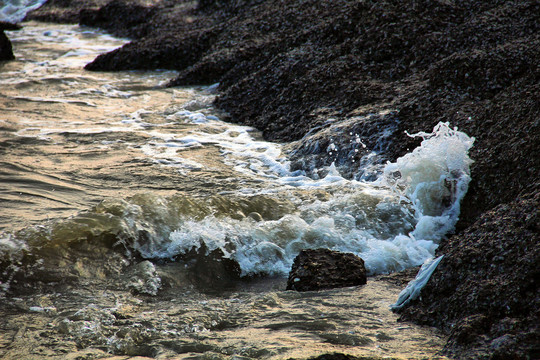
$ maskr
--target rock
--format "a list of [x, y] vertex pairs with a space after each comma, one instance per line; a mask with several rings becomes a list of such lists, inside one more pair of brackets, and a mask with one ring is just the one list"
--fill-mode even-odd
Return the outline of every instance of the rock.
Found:
[[454, 358], [468, 358], [481, 348], [492, 354], [505, 354], [497, 358], [540, 358], [540, 327], [538, 321], [540, 302], [540, 235], [538, 224], [540, 209], [540, 191], [520, 196], [511, 203], [505, 204], [483, 214], [475, 223], [462, 233], [453, 236], [442, 243], [438, 251], [445, 254], [444, 260], [422, 291], [422, 296], [403, 311], [401, 320], [413, 320], [419, 323], [438, 327], [449, 333], [449, 339], [444, 352]]
[[367, 283], [366, 270], [362, 259], [351, 253], [342, 253], [326, 249], [302, 250], [295, 259], [291, 270], [289, 274], [287, 285], [287, 290], [308, 291], [362, 285]]
[[11, 60], [15, 59], [12, 48], [12, 45], [9, 39], [5, 34], [4, 30], [16, 30], [20, 28], [16, 25], [0, 21], [0, 61], [4, 61]]
[[[96, 27], [106, 27], [109, 32], [119, 36], [132, 36], [141, 37], [147, 33], [145, 26], [145, 19], [151, 17], [157, 8], [127, 2], [118, 0], [114, 0], [99, 9], [81, 9], [79, 16], [79, 23], [82, 25]], [[110, 26], [114, 23], [114, 27]]]
[[15, 30], [19, 30], [22, 28], [19, 24], [9, 23], [11, 22], [0, 21], [0, 30], [8, 30], [12, 31]]
[[27, 21], [33, 20], [38, 21], [60, 23], [71, 23], [75, 24], [79, 22], [79, 15], [82, 10], [96, 10], [107, 4], [111, 0], [79, 0], [75, 1], [71, 0], [48, 0], [47, 2], [37, 9], [32, 11], [27, 14], [24, 20]]
[[210, 251], [203, 242], [199, 248], [194, 248], [186, 254], [177, 257], [177, 259], [185, 262], [189, 271], [189, 281], [201, 291], [208, 293], [218, 292], [235, 286], [236, 282], [240, 280], [241, 272], [240, 264], [233, 259], [226, 257], [220, 248]]
[[308, 359], [311, 360], [356, 360], [360, 358], [351, 355], [340, 353], [331, 353], [329, 354], [325, 354], [315, 357]]

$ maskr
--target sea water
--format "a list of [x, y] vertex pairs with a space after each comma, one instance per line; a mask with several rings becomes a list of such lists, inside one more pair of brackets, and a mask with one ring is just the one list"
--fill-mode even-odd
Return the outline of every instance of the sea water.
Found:
[[29, 11], [39, 8], [47, 0], [0, 0], [0, 21], [15, 23], [21, 22]]
[[[395, 162], [381, 165], [378, 179], [370, 182], [345, 179], [332, 165], [323, 179], [311, 179], [301, 171], [290, 172], [287, 157], [280, 145], [261, 140], [254, 129], [222, 122], [212, 107], [212, 89], [170, 89], [162, 86], [173, 72], [127, 72], [116, 75], [84, 72], [79, 68], [98, 53], [123, 43], [119, 40], [87, 30], [62, 25], [52, 31], [36, 25], [10, 35], [18, 46], [18, 61], [3, 65], [1, 76], [3, 140], [3, 181], [0, 190], [5, 203], [0, 223], [6, 232], [2, 238], [3, 248], [13, 252], [16, 243], [28, 245], [22, 233], [12, 232], [24, 226], [49, 227], [49, 235], [40, 241], [74, 241], [69, 234], [57, 234], [55, 229], [63, 223], [75, 223], [84, 217], [96, 217], [98, 231], [121, 232], [127, 250], [148, 259], [169, 259], [203, 245], [209, 251], [221, 249], [226, 256], [239, 262], [243, 275], [286, 275], [294, 258], [301, 249], [323, 247], [357, 254], [365, 260], [369, 274], [387, 273], [419, 265], [432, 256], [440, 239], [453, 229], [459, 215], [459, 207], [470, 180], [468, 151], [474, 140], [446, 123], [440, 123], [429, 133], [412, 134], [423, 139], [421, 145]], [[113, 218], [115, 229], [99, 222], [101, 213]], [[31, 53], [24, 53], [26, 45]]]
[[[81, 68], [98, 54], [126, 43], [97, 30], [74, 26], [27, 23], [22, 30], [8, 33], [13, 42], [17, 60], [0, 64], [0, 132], [1, 168], [0, 259], [3, 291], [35, 273], [48, 275], [54, 284], [56, 268], [68, 268], [83, 283], [97, 280], [104, 284], [114, 273], [124, 280], [134, 263], [145, 261], [141, 271], [148, 277], [148, 292], [138, 280], [125, 281], [126, 289], [158, 297], [167, 266], [194, 252], [204, 256], [218, 250], [224, 257], [238, 262], [242, 277], [286, 277], [294, 258], [301, 249], [322, 247], [356, 254], [364, 259], [369, 275], [383, 274], [417, 266], [433, 256], [440, 239], [451, 232], [459, 216], [460, 204], [470, 180], [468, 151], [475, 140], [444, 122], [429, 132], [409, 135], [423, 138], [420, 146], [392, 163], [379, 164], [366, 161], [375, 154], [371, 152], [362, 162], [377, 174], [371, 181], [344, 178], [335, 166], [325, 169], [326, 176], [314, 179], [301, 170], [292, 171], [284, 146], [264, 141], [255, 129], [223, 122], [219, 111], [211, 106], [217, 86], [193, 88], [168, 88], [164, 85], [176, 75], [173, 71], [90, 73]], [[77, 333], [75, 320], [70, 318], [56, 328]], [[320, 329], [332, 343], [334, 324]], [[271, 307], [284, 301], [281, 294], [269, 300]], [[93, 344], [80, 329], [81, 344]], [[103, 250], [104, 242], [116, 251]], [[365, 147], [360, 137], [356, 146]], [[113, 326], [102, 321], [99, 326]]]

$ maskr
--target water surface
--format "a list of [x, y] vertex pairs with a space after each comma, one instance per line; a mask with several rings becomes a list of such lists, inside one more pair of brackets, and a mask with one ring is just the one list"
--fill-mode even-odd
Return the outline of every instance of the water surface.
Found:
[[[433, 255], [439, 241], [454, 225], [470, 178], [467, 152], [474, 140], [443, 123], [424, 135], [422, 145], [396, 162], [377, 166], [377, 181], [367, 182], [344, 179], [334, 167], [322, 169], [325, 176], [313, 180], [300, 171], [291, 171], [284, 146], [263, 141], [255, 129], [225, 123], [212, 104], [216, 86], [193, 88], [167, 88], [163, 85], [176, 75], [169, 71], [101, 73], [86, 72], [81, 68], [98, 54], [122, 45], [125, 41], [91, 29], [74, 26], [26, 23], [22, 31], [9, 32], [17, 60], [0, 64], [0, 231], [0, 263], [4, 322], [0, 351], [7, 358], [35, 357], [52, 358], [85, 351], [95, 357], [111, 354], [166, 356], [277, 358], [302, 357], [337, 351], [366, 356], [430, 357], [441, 348], [442, 339], [430, 330], [395, 322], [397, 317], [387, 309], [400, 292], [397, 286], [374, 279], [364, 287], [301, 294], [284, 291], [284, 278], [300, 249], [322, 247], [355, 253], [364, 259], [370, 276], [418, 266]], [[238, 281], [221, 265], [225, 258], [238, 262], [244, 281]], [[37, 324], [18, 332], [21, 323]], [[16, 290], [19, 295], [11, 299], [8, 292]], [[337, 150], [334, 144], [323, 153]]]

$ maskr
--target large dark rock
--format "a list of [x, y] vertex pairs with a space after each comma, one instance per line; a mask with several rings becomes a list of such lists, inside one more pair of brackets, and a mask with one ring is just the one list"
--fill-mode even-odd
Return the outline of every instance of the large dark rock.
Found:
[[96, 10], [107, 4], [111, 0], [47, 0], [47, 2], [39, 8], [28, 13], [25, 18], [25, 21], [34, 20], [39, 21], [61, 23], [79, 23], [80, 14], [81, 10], [89, 10], [91, 9]]
[[363, 260], [354, 254], [348, 253], [343, 253], [322, 248], [320, 249], [312, 249], [302, 250], [295, 259], [287, 281], [287, 290], [306, 291], [318, 290], [362, 285], [366, 284], [367, 280], [366, 271]]
[[140, 37], [146, 35], [148, 31], [145, 19], [150, 18], [157, 10], [157, 8], [131, 2], [127, 2], [118, 0], [114, 0], [99, 9], [89, 9], [83, 8], [79, 13], [79, 23], [82, 25], [96, 27], [106, 27], [108, 31], [120, 36], [125, 36]]
[[9, 22], [1, 21], [0, 22], [0, 30], [9, 30], [11, 31], [16, 30], [20, 30], [22, 27], [18, 24]]

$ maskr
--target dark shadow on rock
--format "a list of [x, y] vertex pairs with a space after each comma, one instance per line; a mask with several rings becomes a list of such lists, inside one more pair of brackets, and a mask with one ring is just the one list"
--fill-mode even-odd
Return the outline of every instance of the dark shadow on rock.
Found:
[[343, 253], [322, 248], [320, 249], [312, 249], [302, 250], [295, 259], [288, 277], [287, 290], [307, 291], [363, 285], [367, 283], [366, 271], [363, 260], [357, 256], [350, 253]]

